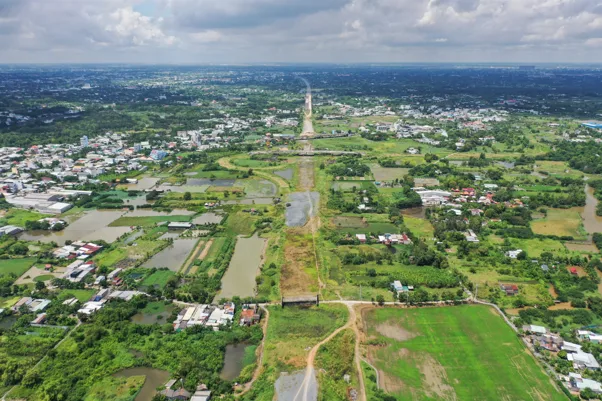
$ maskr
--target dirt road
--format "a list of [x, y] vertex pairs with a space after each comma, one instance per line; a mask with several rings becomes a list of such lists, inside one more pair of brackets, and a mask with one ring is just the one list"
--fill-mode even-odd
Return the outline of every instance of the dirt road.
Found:
[[360, 364], [359, 345], [359, 331], [357, 327], [357, 316], [354, 307], [350, 304], [346, 304], [349, 311], [349, 318], [345, 325], [340, 327], [334, 331], [327, 337], [314, 346], [310, 351], [307, 358], [307, 364], [304, 379], [297, 393], [292, 401], [316, 401], [309, 398], [309, 394], [317, 394], [317, 389], [310, 388], [312, 384], [317, 382], [312, 379], [312, 375], [315, 375], [315, 370], [314, 366], [315, 358], [320, 347], [328, 342], [343, 330], [350, 328], [353, 330], [356, 336], [355, 351], [355, 358], [356, 369], [358, 369], [358, 376], [360, 387], [358, 395], [359, 396], [358, 401], [366, 401], [365, 388], [363, 377]]

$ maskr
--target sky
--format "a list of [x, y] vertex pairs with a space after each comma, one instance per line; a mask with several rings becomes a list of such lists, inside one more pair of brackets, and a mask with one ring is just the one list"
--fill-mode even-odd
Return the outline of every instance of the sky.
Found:
[[0, 0], [0, 63], [103, 63], [198, 64], [297, 63], [410, 62], [556, 62], [602, 62], [602, 0]]

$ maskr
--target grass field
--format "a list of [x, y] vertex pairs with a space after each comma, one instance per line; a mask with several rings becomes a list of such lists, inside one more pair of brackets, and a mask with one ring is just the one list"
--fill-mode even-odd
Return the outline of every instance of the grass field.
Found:
[[403, 216], [405, 226], [417, 237], [422, 238], [430, 239], [434, 237], [434, 230], [430, 222], [425, 219], [408, 216]]
[[314, 345], [337, 328], [345, 324], [348, 313], [347, 308], [343, 305], [337, 305], [333, 304], [307, 308], [297, 307], [276, 307], [270, 308], [270, 317], [266, 341], [266, 356], [269, 363], [282, 366], [284, 369], [299, 368], [305, 367], [306, 348]]
[[370, 168], [376, 181], [390, 181], [403, 178], [403, 176], [408, 174], [409, 170], [408, 168], [383, 167], [378, 164], [370, 164]]
[[18, 277], [24, 273], [33, 265], [36, 260], [35, 258], [24, 258], [20, 259], [6, 259], [0, 260], [0, 276], [6, 276], [12, 274], [16, 275]]
[[576, 239], [582, 239], [586, 237], [585, 233], [582, 228], [582, 219], [577, 208], [572, 208], [570, 209], [547, 209], [547, 217], [535, 220], [531, 222], [531, 226], [534, 233], [545, 235], [568, 236], [572, 236]]
[[398, 309], [378, 309], [367, 311], [365, 317], [369, 336], [387, 346], [368, 346], [368, 356], [379, 371], [386, 391], [400, 401], [409, 400], [455, 399], [460, 400], [566, 400], [565, 396], [554, 386], [549, 378], [513, 332], [493, 309], [485, 306], [461, 306], [448, 308], [430, 308], [406, 310]]
[[164, 288], [166, 284], [170, 277], [176, 274], [170, 270], [157, 270], [152, 274], [147, 277], [142, 281], [141, 285], [146, 286], [157, 286], [162, 289]]
[[110, 227], [125, 226], [151, 226], [157, 223], [164, 222], [186, 222], [190, 221], [192, 216], [180, 216], [177, 215], [173, 216], [155, 216], [133, 217], [122, 216], [109, 224]]
[[11, 225], [15, 225], [21, 227], [25, 227], [26, 221], [36, 221], [49, 216], [40, 213], [27, 210], [19, 209], [10, 209], [0, 220], [0, 224], [4, 225], [6, 224]]
[[44, 275], [37, 276], [32, 280], [35, 282], [43, 282], [51, 280], [55, 278], [55, 276], [51, 274], [48, 274]]
[[84, 401], [132, 401], [144, 383], [146, 378], [143, 376], [133, 376], [128, 378], [122, 377], [111, 377], [105, 378], [94, 385], [89, 391]]
[[556, 240], [550, 239], [512, 239], [511, 241], [513, 245], [522, 250], [526, 251], [529, 257], [538, 257], [544, 252], [550, 252], [558, 254], [568, 253], [568, 252], [561, 242]]
[[60, 299], [65, 300], [73, 297], [77, 298], [81, 303], [86, 302], [90, 300], [96, 291], [92, 290], [74, 289], [66, 289], [60, 292]]
[[376, 234], [393, 233], [399, 233], [399, 228], [392, 223], [388, 223], [368, 222], [367, 226], [363, 227], [348, 227], [346, 228], [341, 226], [340, 231], [352, 234], [363, 233], [367, 233], [371, 232]]

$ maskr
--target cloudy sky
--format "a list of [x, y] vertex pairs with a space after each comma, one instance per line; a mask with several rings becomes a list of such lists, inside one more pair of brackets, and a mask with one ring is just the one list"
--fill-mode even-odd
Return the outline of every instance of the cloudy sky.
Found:
[[197, 63], [333, 62], [602, 62], [602, 0], [0, 0], [0, 62], [124, 62], [147, 63]]

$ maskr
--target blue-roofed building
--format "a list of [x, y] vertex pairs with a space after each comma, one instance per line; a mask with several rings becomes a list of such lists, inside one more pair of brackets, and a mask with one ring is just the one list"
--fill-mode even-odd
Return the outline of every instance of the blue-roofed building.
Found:
[[582, 126], [584, 126], [588, 128], [597, 129], [602, 129], [602, 123], [586, 122], [587, 123], [582, 123]]

